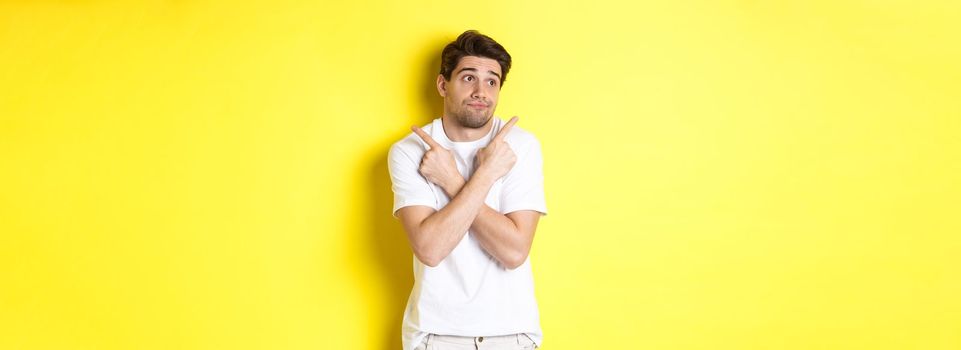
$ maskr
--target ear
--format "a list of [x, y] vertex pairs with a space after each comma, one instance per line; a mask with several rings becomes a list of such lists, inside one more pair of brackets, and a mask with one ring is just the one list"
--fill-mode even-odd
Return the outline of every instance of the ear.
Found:
[[439, 93], [442, 97], [446, 97], [446, 85], [447, 81], [446, 80], [442, 74], [438, 74], [436, 84], [437, 89]]

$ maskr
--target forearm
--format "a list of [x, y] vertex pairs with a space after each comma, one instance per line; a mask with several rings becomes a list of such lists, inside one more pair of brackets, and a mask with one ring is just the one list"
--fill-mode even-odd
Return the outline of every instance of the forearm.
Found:
[[[528, 250], [525, 239], [513, 221], [505, 215], [498, 212], [482, 201], [481, 206], [476, 216], [472, 218], [469, 227], [475, 238], [484, 250], [504, 266], [513, 267], [522, 263]], [[457, 198], [466, 187], [460, 182], [448, 186], [445, 190], [450, 198]]]
[[481, 209], [470, 227], [471, 232], [482, 248], [504, 266], [513, 269], [523, 263], [526, 258], [528, 249], [526, 241], [513, 221], [505, 215], [498, 212], [485, 204]]
[[484, 205], [484, 201], [493, 182], [486, 177], [480, 176], [474, 178], [460, 186], [459, 195], [452, 198], [450, 202], [438, 211], [426, 218], [420, 225], [419, 230], [422, 242], [429, 245], [432, 258], [437, 264], [454, 249], [466, 233]]

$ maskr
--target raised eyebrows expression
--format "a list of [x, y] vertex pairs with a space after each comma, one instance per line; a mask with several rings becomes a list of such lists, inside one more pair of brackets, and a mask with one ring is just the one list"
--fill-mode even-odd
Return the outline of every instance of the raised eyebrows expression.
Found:
[[[461, 72], [466, 71], [471, 71], [475, 72], [479, 71], [475, 68], [469, 67], [465, 67], [463, 68], [462, 68], [456, 72], [455, 71], [455, 75], [459, 75]], [[489, 73], [497, 77], [499, 82], [501, 77], [499, 73], [489, 70], [488, 71]]]

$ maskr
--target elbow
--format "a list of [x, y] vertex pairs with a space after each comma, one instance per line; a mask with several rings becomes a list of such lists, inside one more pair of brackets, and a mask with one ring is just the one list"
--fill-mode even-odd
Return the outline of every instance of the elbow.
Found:
[[423, 230], [418, 229], [411, 231], [410, 238], [411, 248], [416, 259], [423, 264], [429, 267], [437, 267], [444, 258], [440, 253], [437, 248], [432, 245], [429, 239], [425, 239], [425, 237], [435, 237], [432, 234], [424, 232]]
[[438, 258], [429, 254], [415, 254], [418, 260], [423, 264], [429, 267], [437, 267], [442, 260], [441, 258]]
[[515, 254], [511, 254], [511, 256], [507, 257], [502, 261], [502, 265], [508, 270], [513, 270], [523, 265], [527, 261], [528, 255], [525, 253], [517, 253]]
[[446, 257], [435, 247], [431, 246], [426, 242], [423, 243], [414, 247], [414, 254], [419, 261], [423, 264], [430, 267], [437, 267], [442, 261]]

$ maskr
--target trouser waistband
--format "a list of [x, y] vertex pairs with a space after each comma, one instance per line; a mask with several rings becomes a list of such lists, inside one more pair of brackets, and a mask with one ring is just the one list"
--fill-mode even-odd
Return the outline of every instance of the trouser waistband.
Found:
[[487, 336], [471, 337], [459, 336], [445, 335], [429, 334], [427, 338], [427, 343], [440, 342], [459, 344], [522, 344], [520, 337], [527, 337], [523, 334], [519, 333], [515, 334], [498, 336]]

